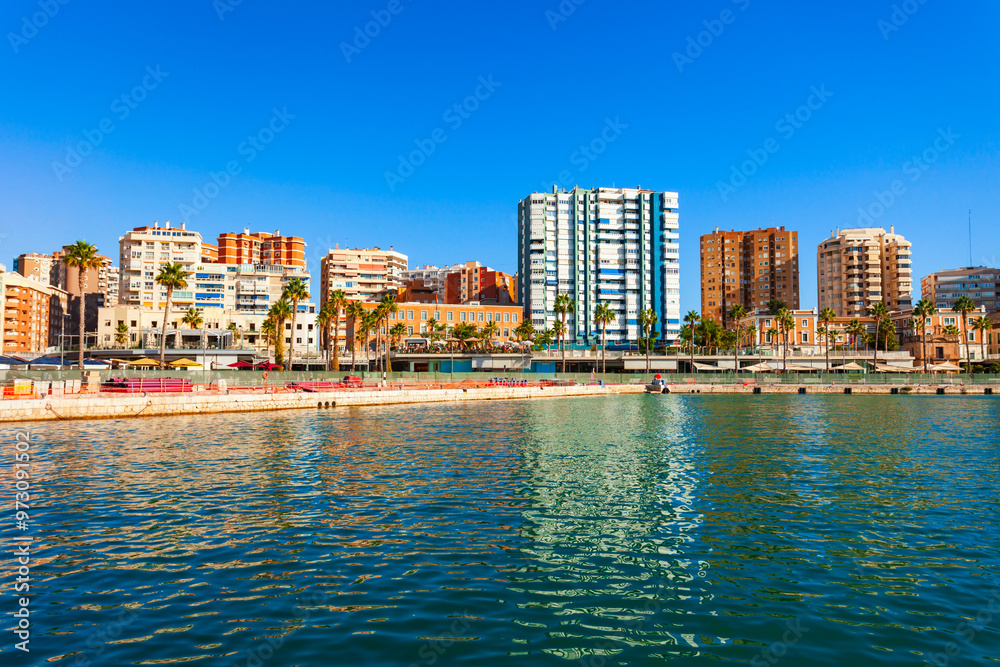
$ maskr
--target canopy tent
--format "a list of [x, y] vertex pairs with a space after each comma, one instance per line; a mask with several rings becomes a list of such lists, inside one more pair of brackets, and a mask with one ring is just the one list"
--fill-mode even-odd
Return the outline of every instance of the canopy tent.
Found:
[[876, 364], [876, 372], [889, 373], [907, 373], [916, 372], [917, 369], [894, 366], [883, 364]]
[[823, 369], [808, 366], [795, 364], [786, 364], [784, 368], [785, 371], [802, 372], [817, 372]]
[[[57, 368], [64, 366], [76, 366], [78, 363], [76, 357], [65, 356], [61, 358], [57, 356], [42, 356], [25, 363], [27, 363], [32, 368], [44, 366], [53, 366]], [[109, 367], [109, 363], [103, 360], [89, 359], [84, 359], [84, 367], [105, 368]], [[18, 365], [23, 365], [25, 361], [20, 361]]]
[[226, 366], [230, 368], [245, 369], [255, 368], [254, 364], [240, 360], [232, 364]]
[[720, 371], [725, 370], [719, 367], [709, 364], [694, 362], [695, 369], [699, 372], [707, 372]]
[[144, 358], [129, 362], [129, 365], [133, 366], [146, 367], [159, 366], [159, 361], [154, 359], [148, 358]]
[[0, 365], [7, 366], [23, 366], [28, 365], [29, 361], [15, 357], [3, 355], [0, 358]]
[[202, 367], [202, 364], [186, 358], [183, 358], [178, 360], [170, 362], [168, 366], [175, 367], [183, 367], [187, 368], [198, 367]]
[[766, 362], [762, 362], [757, 364], [741, 369], [742, 371], [757, 372], [767, 372], [775, 370]]
[[853, 361], [842, 365], [830, 367], [832, 371], [853, 372], [861, 372], [865, 370], [865, 367], [862, 366]]
[[962, 368], [954, 364], [949, 361], [943, 362], [945, 363], [930, 366], [929, 369], [935, 372], [961, 372]]
[[267, 362], [263, 362], [259, 364], [254, 367], [260, 370], [273, 370], [281, 367], [276, 364], [274, 364], [268, 361]]

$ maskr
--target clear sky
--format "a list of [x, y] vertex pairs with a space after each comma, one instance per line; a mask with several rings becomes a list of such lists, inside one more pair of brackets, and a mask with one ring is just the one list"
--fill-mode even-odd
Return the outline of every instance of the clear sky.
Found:
[[640, 186], [680, 192], [682, 309], [699, 308], [697, 236], [713, 229], [782, 225], [800, 231], [803, 307], [816, 304], [815, 246], [836, 227], [859, 226], [859, 207], [875, 212], [874, 225], [891, 226], [914, 242], [914, 276], [969, 264], [968, 210], [973, 209], [973, 262], [998, 266], [1000, 196], [1000, 39], [1000, 5], [984, 0], [956, 3], [928, 0], [803, 3], [733, 0], [615, 3], [602, 0], [527, 1], [499, 3], [403, 0], [328, 2], [241, 0], [118, 1], [6, 0], [0, 14], [0, 252], [5, 263], [24, 251], [49, 252], [82, 237], [117, 259], [119, 234], [154, 220], [186, 223], [212, 241], [221, 232], [249, 228], [304, 236], [312, 270], [331, 245], [390, 246], [409, 255], [411, 265], [477, 260], [512, 273], [516, 268], [516, 204], [543, 185]]

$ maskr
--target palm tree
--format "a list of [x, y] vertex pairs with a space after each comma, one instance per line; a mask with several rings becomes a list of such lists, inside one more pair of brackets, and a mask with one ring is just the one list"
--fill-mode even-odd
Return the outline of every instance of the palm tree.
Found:
[[921, 335], [922, 343], [922, 351], [924, 363], [924, 369], [925, 375], [928, 371], [927, 343], [926, 338], [926, 320], [936, 314], [936, 309], [930, 300], [923, 298], [917, 302], [913, 312], [913, 325], [915, 330]]
[[830, 370], [829, 353], [829, 338], [832, 332], [830, 324], [836, 317], [835, 311], [829, 307], [824, 307], [819, 313], [818, 319], [822, 326], [822, 333], [824, 337], [826, 352], [826, 371], [828, 374]]
[[596, 307], [594, 315], [594, 321], [601, 327], [602, 367], [602, 373], [606, 373], [606, 325], [616, 320], [616, 313], [607, 303], [603, 302]]
[[[557, 346], [561, 340], [562, 336], [565, 331], [565, 324], [557, 319], [553, 324], [550, 330], [553, 338], [554, 338]], [[565, 363], [564, 366], [565, 369]]]
[[993, 327], [993, 323], [987, 316], [981, 316], [973, 321], [973, 328], [980, 332], [980, 339], [982, 355], [984, 362], [987, 358], [986, 345], [987, 331], [991, 331]]
[[[200, 310], [194, 307], [190, 307], [188, 311], [184, 315], [181, 323], [194, 329], [200, 329], [204, 323], [204, 319]], [[203, 330], [202, 335], [205, 334]]]
[[858, 318], [853, 318], [849, 323], [846, 329], [846, 333], [852, 337], [855, 357], [858, 353], [858, 341], [862, 339], [866, 334], [866, 327], [862, 324]]
[[231, 322], [226, 328], [233, 333], [233, 340], [234, 346], [241, 341], [242, 337], [242, 329], [237, 326], [235, 322]]
[[329, 326], [333, 316], [329, 300], [322, 305], [317, 313], [317, 323], [320, 333], [320, 339], [321, 347], [325, 354], [326, 363], [325, 361], [326, 370], [330, 371], [330, 337]]
[[[86, 275], [89, 270], [99, 268], [102, 264], [102, 258], [98, 255], [96, 246], [81, 240], [67, 247], [63, 262], [69, 267], [75, 267], [78, 271], [79, 306], [78, 321], [80, 340], [78, 356], [78, 365], [80, 370], [84, 370], [84, 354], [86, 345], [85, 324], [86, 296]], [[64, 343], [60, 341], [60, 349]]]
[[371, 310], [367, 310], [365, 314], [362, 318], [361, 327], [361, 332], [363, 336], [363, 340], [366, 364], [366, 370], [371, 372], [371, 351], [369, 347], [369, 339], [372, 333], [376, 333], [376, 345], [378, 341], [377, 337], [378, 335], [377, 329], [380, 319], [376, 308]]
[[756, 342], [757, 328], [755, 324], [751, 324], [747, 326], [745, 332], [746, 339], [750, 341], [751, 350], [751, 354], [754, 354], [756, 350]]
[[124, 349], [129, 340], [130, 328], [124, 322], [120, 322], [117, 326], [115, 336], [115, 343]]
[[769, 327], [765, 332], [766, 335], [771, 342], [771, 347], [772, 353], [774, 348], [777, 343], [779, 334], [779, 330], [774, 327]]
[[943, 332], [948, 335], [953, 336], [960, 336], [961, 332], [957, 326], [953, 325], [949, 325], [944, 328]]
[[880, 301], [872, 304], [869, 308], [869, 315], [875, 319], [876, 328], [875, 330], [874, 347], [873, 366], [877, 367], [877, 361], [878, 343], [882, 321], [888, 317], [888, 311], [883, 303]]
[[491, 321], [487, 323], [482, 332], [485, 341], [488, 349], [492, 349], [492, 338], [499, 333], [499, 327], [495, 321]]
[[168, 263], [161, 267], [154, 281], [160, 286], [166, 288], [167, 292], [161, 336], [160, 354], [159, 363], [161, 369], [165, 369], [165, 355], [166, 331], [173, 294], [175, 290], [183, 290], [187, 288], [187, 280], [188, 274], [180, 263]]
[[783, 345], [783, 372], [787, 372], [787, 356], [789, 344], [789, 334], [794, 328], [795, 323], [793, 313], [787, 308], [780, 308], [776, 316], [777, 323], [781, 326]]
[[[269, 318], [274, 321], [275, 333], [275, 362], [284, 371], [284, 343], [285, 321], [294, 317], [292, 307], [288, 300], [283, 297], [272, 305], [268, 313]], [[289, 368], [291, 365], [291, 345], [290, 343], [289, 358]], [[292, 329], [290, 341], [294, 341], [294, 329]]]
[[266, 355], [270, 361], [270, 345], [272, 341], [276, 340], [276, 328], [274, 320], [267, 318], [262, 324], [261, 329], [261, 333], [265, 341], [266, 351]]
[[305, 301], [309, 299], [310, 295], [303, 279], [299, 278], [292, 278], [285, 286], [282, 293], [282, 298], [291, 301], [291, 335], [289, 343], [289, 368], [291, 368], [294, 351], [296, 324], [296, 319], [299, 301]]
[[519, 324], [514, 330], [515, 336], [516, 334], [520, 341], [531, 341], [534, 336], [535, 332], [534, 326], [530, 320], [522, 318], [521, 322]]
[[653, 328], [658, 322], [658, 317], [653, 309], [645, 309], [640, 311], [638, 318], [638, 322], [643, 332], [645, 340], [646, 364], [646, 373], [650, 373], [650, 348], [652, 347], [655, 336], [653, 334]]
[[972, 312], [976, 310], [976, 306], [973, 300], [968, 295], [962, 295], [956, 301], [953, 307], [953, 311], [960, 314], [962, 319], [962, 335], [964, 339], [966, 350], [966, 356], [968, 363], [968, 370], [971, 375], [972, 367], [968, 343], [968, 313]]
[[[378, 320], [384, 322], [385, 336], [385, 364], [384, 369], [391, 372], [390, 361], [390, 354], [388, 340], [388, 325], [389, 315], [397, 313], [399, 310], [396, 295], [387, 294], [383, 296], [376, 310], [378, 316]], [[381, 328], [376, 323], [376, 337], [378, 337]]]
[[338, 289], [329, 294], [325, 305], [329, 310], [331, 314], [334, 329], [333, 338], [332, 370], [339, 372], [339, 339], [341, 314], [347, 306], [348, 302], [344, 292]]
[[392, 341], [395, 341], [397, 347], [402, 340], [406, 335], [406, 325], [400, 322], [392, 326], [392, 328], [388, 331]]
[[696, 327], [701, 318], [700, 314], [696, 310], [691, 310], [684, 316], [684, 321], [689, 328], [690, 334], [690, 354], [691, 368], [693, 371], [694, 365], [694, 351]]
[[561, 332], [559, 336], [562, 353], [562, 372], [566, 373], [565, 346], [565, 338], [567, 330], [566, 325], [566, 321], [567, 315], [575, 313], [575, 303], [568, 293], [563, 293], [556, 296], [553, 312], [561, 317]]
[[740, 304], [735, 304], [730, 310], [729, 316], [736, 324], [736, 331], [734, 358], [734, 372], [739, 372], [739, 362], [738, 357], [740, 349], [742, 328], [742, 320], [747, 317], [747, 310]]
[[352, 325], [351, 350], [351, 355], [352, 359], [351, 363], [352, 371], [356, 369], [356, 351], [361, 321], [365, 315], [366, 311], [359, 301], [348, 301], [345, 310], [346, 317], [351, 320]]

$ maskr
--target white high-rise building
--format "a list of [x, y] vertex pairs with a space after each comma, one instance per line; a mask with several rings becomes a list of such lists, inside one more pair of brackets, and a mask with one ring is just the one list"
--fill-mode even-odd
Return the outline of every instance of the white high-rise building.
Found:
[[678, 193], [625, 188], [609, 188], [561, 190], [554, 188], [552, 192], [535, 192], [519, 203], [518, 238], [519, 296], [536, 330], [546, 329], [559, 319], [553, 310], [557, 294], [568, 293], [575, 302], [575, 314], [567, 317], [567, 343], [572, 346], [585, 347], [599, 343], [601, 330], [592, 317], [598, 304], [607, 303], [618, 317], [607, 326], [607, 344], [634, 343], [642, 334], [638, 321], [640, 310], [652, 309], [658, 317], [659, 342], [674, 343], [679, 337], [681, 325], [680, 316]]

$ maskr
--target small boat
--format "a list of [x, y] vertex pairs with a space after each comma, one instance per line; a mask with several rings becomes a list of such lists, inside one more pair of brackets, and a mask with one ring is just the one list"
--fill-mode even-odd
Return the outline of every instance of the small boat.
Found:
[[668, 394], [670, 391], [660, 374], [656, 374], [652, 382], [645, 385], [647, 393], [663, 393]]

